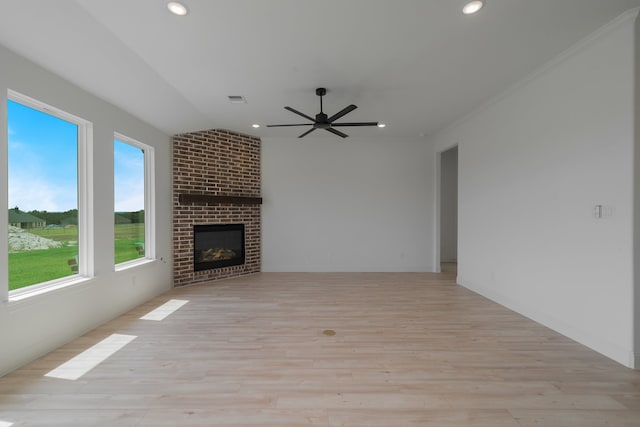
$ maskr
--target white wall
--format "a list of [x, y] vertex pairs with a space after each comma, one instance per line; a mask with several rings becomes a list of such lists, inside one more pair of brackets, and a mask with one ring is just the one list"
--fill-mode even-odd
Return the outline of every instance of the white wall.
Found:
[[441, 153], [440, 172], [440, 261], [457, 261], [457, 241], [458, 211], [458, 150], [456, 146]]
[[635, 106], [634, 110], [635, 124], [634, 168], [635, 176], [633, 193], [634, 197], [634, 256], [633, 260], [634, 266], [634, 312], [635, 316], [634, 329], [635, 353], [635, 367], [640, 369], [640, 24], [636, 17], [635, 34], [635, 64], [634, 74], [636, 79], [635, 90]]
[[433, 271], [433, 157], [431, 145], [421, 139], [412, 140], [316, 138], [307, 137], [303, 139], [286, 139], [264, 138], [262, 145], [262, 187], [264, 202], [262, 206], [262, 267], [263, 271], [308, 271], [312, 272], [365, 271]]
[[[160, 293], [171, 288], [171, 279], [171, 142], [169, 137], [124, 112], [70, 84], [0, 46], [0, 147], [0, 224], [0, 241], [7, 242], [7, 192], [6, 155], [7, 151], [6, 100], [7, 90], [12, 89], [94, 123], [94, 162], [95, 180], [93, 189], [95, 218], [95, 278], [84, 284], [69, 287], [19, 301], [10, 302], [0, 301], [0, 375], [23, 365]], [[116, 273], [113, 266], [113, 137], [114, 130], [154, 147], [156, 166], [156, 189], [157, 261]], [[7, 249], [4, 243], [0, 248], [0, 285], [6, 289]]]
[[[634, 51], [634, 10], [613, 22], [518, 86], [436, 137], [436, 150], [459, 143], [459, 224], [458, 279], [461, 284], [550, 327], [628, 366], [633, 365], [633, 241]], [[594, 219], [593, 206], [603, 204], [612, 215], [602, 219]]]

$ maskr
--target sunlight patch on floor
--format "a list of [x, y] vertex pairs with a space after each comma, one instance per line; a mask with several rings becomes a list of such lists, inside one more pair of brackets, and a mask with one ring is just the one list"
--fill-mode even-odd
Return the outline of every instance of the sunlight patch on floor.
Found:
[[76, 380], [81, 377], [138, 337], [130, 335], [113, 334], [56, 368], [49, 372], [44, 376], [55, 378], [72, 380]]
[[142, 320], [150, 320], [161, 321], [184, 305], [190, 301], [186, 300], [182, 300], [172, 299], [145, 315], [140, 318]]

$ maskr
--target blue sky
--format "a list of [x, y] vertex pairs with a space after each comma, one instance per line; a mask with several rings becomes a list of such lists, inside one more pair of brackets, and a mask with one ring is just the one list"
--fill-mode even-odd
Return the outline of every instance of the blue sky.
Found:
[[[18, 207], [23, 211], [46, 210], [51, 212], [64, 211], [77, 208], [77, 140], [78, 126], [74, 124], [38, 111], [10, 100], [7, 104], [8, 118], [9, 208]], [[144, 156], [140, 149], [123, 143], [114, 143], [114, 177], [116, 192], [116, 211], [131, 211], [144, 209]]]
[[114, 140], [114, 195], [115, 211], [119, 212], [136, 211], [144, 209], [144, 155], [141, 149], [125, 143], [121, 141]]

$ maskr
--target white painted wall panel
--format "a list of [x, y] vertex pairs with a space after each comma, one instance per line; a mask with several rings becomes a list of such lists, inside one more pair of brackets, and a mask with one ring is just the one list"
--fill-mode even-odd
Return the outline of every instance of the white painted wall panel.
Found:
[[[48, 72], [27, 60], [0, 46], [0, 117], [0, 136], [1, 170], [5, 171], [0, 176], [0, 222], [6, 225], [7, 197], [6, 154], [7, 150], [6, 113], [6, 97], [8, 88], [93, 122], [94, 128], [94, 151], [95, 273], [96, 277], [87, 283], [62, 289], [16, 302], [0, 302], [0, 375], [19, 367], [172, 287], [171, 258], [171, 142], [168, 136], [124, 112]], [[132, 269], [114, 272], [113, 260], [113, 136], [116, 131], [154, 147], [156, 164], [156, 239], [158, 260]], [[6, 289], [6, 245], [0, 245], [0, 270], [2, 274], [0, 285]], [[0, 241], [6, 242], [6, 226], [0, 226]]]
[[262, 151], [263, 227], [263, 271], [310, 271], [314, 272], [361, 271], [433, 271], [433, 194], [433, 155], [431, 145], [421, 139], [409, 140], [315, 138], [308, 137], [301, 139], [263, 139]]
[[[520, 85], [466, 119], [436, 137], [436, 147], [447, 147], [454, 141], [459, 144], [459, 224], [458, 275], [460, 283], [550, 327], [630, 367], [633, 348], [633, 261], [632, 257], [634, 106], [634, 12], [617, 20]], [[600, 219], [594, 218], [594, 206], [602, 204], [610, 215]]]

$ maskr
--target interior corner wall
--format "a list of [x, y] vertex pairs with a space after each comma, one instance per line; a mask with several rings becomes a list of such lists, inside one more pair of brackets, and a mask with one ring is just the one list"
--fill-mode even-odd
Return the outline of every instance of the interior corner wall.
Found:
[[343, 140], [330, 136], [318, 138], [263, 138], [262, 150], [263, 230], [263, 271], [276, 272], [374, 272], [433, 271], [433, 189], [434, 173], [432, 145], [423, 139], [407, 140], [350, 138]]
[[[7, 153], [6, 103], [7, 90], [11, 89], [89, 121], [93, 123], [93, 162], [94, 180], [93, 184], [95, 260], [95, 277], [80, 285], [74, 285], [18, 301], [0, 301], [0, 376], [53, 350], [92, 329], [171, 288], [172, 284], [171, 209], [171, 142], [170, 137], [127, 113], [75, 86], [0, 45], [0, 101], [3, 118], [0, 122], [0, 153]], [[155, 162], [156, 260], [139, 266], [114, 272], [114, 232], [113, 147], [114, 131], [154, 147]], [[7, 203], [6, 155], [2, 154], [0, 177], [0, 209], [6, 221]], [[7, 287], [6, 246], [0, 252], [1, 277], [0, 286]], [[7, 242], [7, 225], [0, 227], [0, 241]]]
[[[634, 85], [634, 14], [626, 13], [498, 98], [435, 137], [436, 150], [455, 141], [459, 143], [459, 224], [458, 277], [459, 283], [563, 334], [627, 366], [632, 366], [634, 309], [633, 304], [633, 205]], [[594, 218], [595, 205], [603, 205], [604, 218]]]
[[441, 152], [440, 176], [440, 262], [449, 262], [456, 261], [457, 257], [458, 195], [458, 148], [457, 146]]
[[635, 87], [634, 112], [635, 123], [634, 130], [634, 186], [633, 190], [634, 204], [633, 227], [634, 225], [634, 256], [633, 260], [634, 268], [634, 344], [635, 344], [633, 361], [635, 369], [640, 369], [640, 18], [636, 18], [635, 25], [635, 53], [634, 57], [635, 61], [634, 68]]

